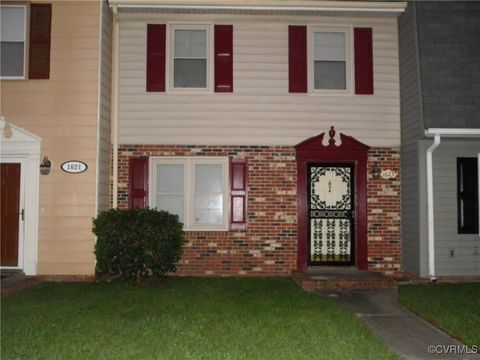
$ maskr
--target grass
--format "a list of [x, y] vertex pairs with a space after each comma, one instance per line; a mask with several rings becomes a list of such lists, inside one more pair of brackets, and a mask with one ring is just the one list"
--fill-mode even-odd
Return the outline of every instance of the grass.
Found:
[[201, 278], [169, 278], [159, 283], [146, 286], [120, 284], [42, 284], [2, 299], [1, 318], [1, 339], [2, 359], [232, 359], [392, 359], [396, 358], [355, 316], [333, 300], [317, 294], [306, 293], [289, 279]]
[[399, 298], [402, 305], [458, 339], [468, 346], [480, 345], [480, 283], [473, 284], [442, 284], [420, 285], [408, 285], [400, 287]]

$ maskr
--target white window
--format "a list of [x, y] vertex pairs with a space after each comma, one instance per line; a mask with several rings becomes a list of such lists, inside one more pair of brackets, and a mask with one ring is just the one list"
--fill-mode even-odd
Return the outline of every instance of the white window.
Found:
[[228, 229], [228, 158], [224, 157], [207, 158], [193, 157], [153, 157], [150, 161], [150, 207], [168, 211], [179, 216], [184, 225], [184, 230], [195, 230], [204, 231]]
[[211, 84], [210, 77], [211, 73], [210, 68], [210, 54], [211, 50], [210, 41], [210, 26], [206, 25], [171, 25], [170, 30], [170, 90], [209, 90]]
[[349, 92], [350, 76], [350, 60], [349, 37], [350, 29], [338, 28], [312, 28], [310, 32], [310, 61], [309, 68], [310, 88], [312, 92]]
[[26, 5], [2, 5], [0, 8], [1, 24], [0, 39], [0, 76], [5, 79], [23, 79], [25, 76], [25, 64], [26, 42]]

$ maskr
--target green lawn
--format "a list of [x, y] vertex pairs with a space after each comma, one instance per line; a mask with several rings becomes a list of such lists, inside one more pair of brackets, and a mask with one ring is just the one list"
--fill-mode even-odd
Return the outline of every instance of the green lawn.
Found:
[[1, 341], [2, 359], [191, 359], [395, 359], [394, 355], [349, 312], [332, 300], [322, 296], [305, 292], [289, 279], [199, 278], [169, 278], [159, 283], [146, 286], [120, 284], [42, 284], [2, 299], [1, 318]]
[[407, 308], [454, 336], [467, 345], [480, 345], [480, 283], [474, 284], [442, 284], [420, 285], [408, 285], [400, 287], [400, 303]]

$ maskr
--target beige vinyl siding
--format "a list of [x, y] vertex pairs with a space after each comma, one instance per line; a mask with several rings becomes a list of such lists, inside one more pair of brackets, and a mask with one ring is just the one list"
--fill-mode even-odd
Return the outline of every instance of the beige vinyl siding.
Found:
[[[23, 128], [41, 137], [41, 157], [46, 156], [52, 161], [52, 169], [49, 175], [40, 177], [39, 229], [38, 250], [38, 274], [85, 275], [93, 275], [95, 262], [93, 253], [94, 237], [91, 231], [92, 219], [95, 215], [98, 101], [99, 43], [99, 13], [100, 9], [98, 1], [78, 2], [68, 2], [54, 1], [52, 5], [52, 28], [50, 80], [38, 80], [1, 81], [1, 114], [8, 122]], [[78, 160], [86, 162], [89, 170], [80, 174], [67, 174], [60, 169], [61, 164], [69, 160]]]
[[101, 48], [100, 71], [100, 93], [99, 116], [98, 166], [97, 203], [97, 212], [107, 210], [110, 206], [110, 179], [111, 157], [111, 94], [112, 60], [112, 13], [108, 5], [107, 1], [102, 1], [101, 26]]
[[[120, 22], [119, 73], [119, 144], [226, 144], [249, 145], [293, 145], [326, 130], [333, 125], [340, 131], [354, 136], [371, 146], [400, 146], [400, 132], [397, 23], [395, 18], [352, 18], [316, 16], [205, 14], [122, 14]], [[213, 24], [233, 24], [234, 93], [201, 94], [146, 93], [146, 28], [148, 23], [167, 23], [171, 21], [180, 22], [209, 22]], [[373, 27], [374, 75], [375, 95], [313, 95], [288, 93], [288, 28], [289, 24], [338, 25]]]

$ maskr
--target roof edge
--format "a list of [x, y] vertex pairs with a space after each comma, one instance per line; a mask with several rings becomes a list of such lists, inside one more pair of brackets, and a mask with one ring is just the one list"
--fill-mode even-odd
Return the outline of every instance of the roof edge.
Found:
[[341, 11], [403, 13], [407, 6], [407, 2], [387, 2], [333, 1], [311, 0], [266, 0], [261, 2], [250, 0], [226, 1], [228, 0], [109, 0], [110, 6], [121, 8], [154, 8], [177, 9], [236, 10], [257, 10], [261, 11], [266, 10], [291, 11], [329, 11], [334, 12]]

